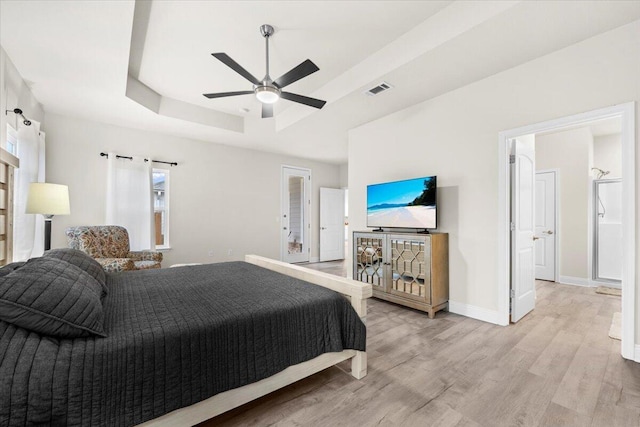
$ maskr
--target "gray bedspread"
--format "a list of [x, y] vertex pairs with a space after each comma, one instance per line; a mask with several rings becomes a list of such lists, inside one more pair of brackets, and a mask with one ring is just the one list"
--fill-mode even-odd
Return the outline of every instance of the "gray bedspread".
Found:
[[332, 291], [242, 262], [227, 263], [131, 272], [109, 275], [107, 281], [109, 293], [104, 302], [106, 338], [58, 339], [42, 336], [0, 321], [0, 426], [45, 425], [125, 426], [137, 424], [202, 400], [221, 392], [248, 384], [270, 376], [294, 364], [309, 360], [323, 353], [350, 349], [365, 350], [365, 327], [346, 299]]

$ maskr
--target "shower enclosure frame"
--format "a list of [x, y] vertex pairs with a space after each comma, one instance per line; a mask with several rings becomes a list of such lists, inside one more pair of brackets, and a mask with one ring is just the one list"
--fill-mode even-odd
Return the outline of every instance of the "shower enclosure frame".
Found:
[[613, 178], [611, 179], [594, 179], [592, 182], [592, 222], [592, 249], [591, 262], [592, 266], [591, 271], [591, 279], [595, 284], [614, 285], [614, 287], [621, 288], [622, 280], [613, 279], [599, 276], [599, 227], [600, 223], [599, 220], [601, 203], [598, 189], [598, 185], [605, 183], [618, 183], [622, 184], [622, 178]]

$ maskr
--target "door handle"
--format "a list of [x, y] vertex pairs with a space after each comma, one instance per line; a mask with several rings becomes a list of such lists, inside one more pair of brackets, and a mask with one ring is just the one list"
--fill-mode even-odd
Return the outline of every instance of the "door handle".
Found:
[[549, 230], [545, 231], [542, 232], [549, 235], [551, 235], [553, 234], [553, 231]]
[[287, 230], [287, 227], [283, 227], [283, 230]]
[[325, 227], [321, 227], [321, 230], [325, 230], [327, 228]]
[[539, 237], [533, 236], [533, 240], [535, 241], [541, 238]]

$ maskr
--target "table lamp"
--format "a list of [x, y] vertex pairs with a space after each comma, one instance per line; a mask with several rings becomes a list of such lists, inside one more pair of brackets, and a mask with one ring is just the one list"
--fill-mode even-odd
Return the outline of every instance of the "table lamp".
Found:
[[44, 241], [45, 250], [50, 250], [51, 246], [51, 220], [54, 215], [69, 215], [70, 213], [68, 186], [49, 183], [30, 183], [28, 193], [26, 209], [26, 214], [42, 214], [45, 218], [45, 243]]

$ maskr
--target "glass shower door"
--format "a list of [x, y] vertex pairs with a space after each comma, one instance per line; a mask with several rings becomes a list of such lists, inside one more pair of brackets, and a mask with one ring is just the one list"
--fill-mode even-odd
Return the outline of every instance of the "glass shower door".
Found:
[[620, 283], [622, 276], [622, 196], [622, 184], [620, 179], [611, 179], [607, 180], [594, 180], [594, 226], [595, 230], [594, 243], [594, 263], [593, 280], [616, 283]]

